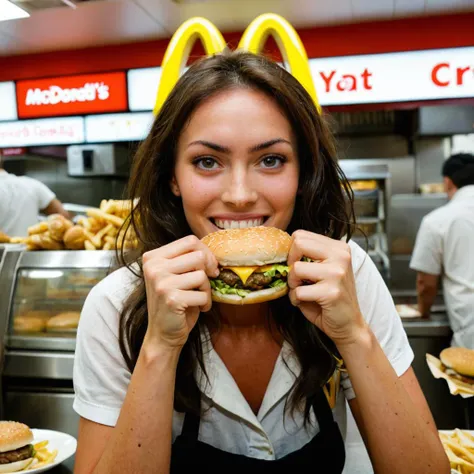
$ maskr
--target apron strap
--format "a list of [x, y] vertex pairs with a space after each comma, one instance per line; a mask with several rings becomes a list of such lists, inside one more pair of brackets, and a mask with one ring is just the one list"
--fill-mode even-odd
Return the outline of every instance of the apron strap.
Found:
[[192, 413], [185, 413], [184, 417], [184, 421], [182, 430], [182, 434], [188, 438], [197, 440], [198, 438], [200, 423], [200, 417]]
[[323, 389], [321, 388], [315, 396], [313, 404], [313, 409], [320, 427], [321, 431], [326, 428], [330, 427], [334, 423], [333, 413]]

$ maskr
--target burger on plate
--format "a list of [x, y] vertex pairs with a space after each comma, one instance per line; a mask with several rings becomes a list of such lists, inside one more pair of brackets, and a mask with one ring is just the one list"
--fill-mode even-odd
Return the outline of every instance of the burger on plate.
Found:
[[213, 301], [235, 305], [252, 304], [273, 300], [282, 297], [288, 293], [287, 277], [288, 273], [287, 259], [292, 240], [286, 232], [276, 228], [260, 226], [258, 227], [220, 230], [205, 236], [202, 240], [210, 249], [218, 261], [220, 273], [218, 277], [210, 280]]
[[34, 454], [34, 449], [32, 444], [33, 438], [33, 433], [27, 425], [21, 423], [10, 421], [0, 421], [0, 473], [13, 473], [24, 469], [32, 463]]

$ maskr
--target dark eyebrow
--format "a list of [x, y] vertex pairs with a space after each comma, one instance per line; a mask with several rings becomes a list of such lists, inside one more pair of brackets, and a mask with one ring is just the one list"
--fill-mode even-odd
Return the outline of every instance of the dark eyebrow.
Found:
[[291, 142], [285, 139], [281, 138], [277, 138], [262, 143], [255, 146], [249, 149], [250, 152], [255, 152], [263, 150], [272, 146], [279, 143], [286, 143], [290, 145], [291, 145]]
[[[190, 143], [188, 146], [189, 147], [193, 145], [201, 145], [209, 148], [214, 150], [218, 152], [230, 154], [231, 152], [230, 148], [205, 140], [198, 140]], [[285, 139], [281, 138], [276, 138], [271, 140], [261, 143], [250, 148], [248, 152], [256, 152], [270, 147], [276, 144], [281, 143], [286, 143], [291, 145], [291, 142]]]
[[188, 146], [189, 147], [193, 145], [202, 145], [206, 147], [210, 148], [218, 152], [230, 154], [230, 149], [227, 147], [211, 142], [204, 140], [198, 140], [190, 143]]

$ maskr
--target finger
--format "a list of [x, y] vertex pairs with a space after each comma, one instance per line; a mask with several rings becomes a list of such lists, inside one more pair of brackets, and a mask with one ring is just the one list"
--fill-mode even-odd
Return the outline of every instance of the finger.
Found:
[[319, 242], [323, 245], [328, 245], [333, 246], [337, 248], [340, 247], [342, 248], [348, 244], [341, 240], [334, 239], [326, 236], [305, 230], [300, 229], [292, 233], [293, 238], [301, 237], [307, 239], [313, 240]]
[[184, 311], [188, 308], [194, 307], [203, 308], [202, 312], [206, 310], [204, 308], [209, 307], [212, 303], [210, 299], [210, 293], [205, 292], [201, 291], [185, 290], [180, 290], [178, 289], [173, 292], [168, 303], [171, 306], [175, 309], [182, 311]]
[[342, 279], [345, 274], [342, 268], [335, 264], [328, 263], [310, 262], [298, 261], [294, 263], [288, 276], [288, 286], [291, 288], [295, 288], [302, 285], [303, 282], [311, 282], [316, 283], [320, 281]]
[[164, 280], [158, 284], [160, 292], [166, 293], [168, 289], [171, 290], [175, 289], [184, 290], [200, 290], [204, 291], [210, 287], [209, 279], [203, 270], [198, 270], [196, 271], [187, 273], [179, 275], [170, 275]]
[[205, 271], [209, 277], [216, 277], [218, 273], [218, 269], [209, 268], [208, 261], [205, 252], [198, 250], [177, 257], [168, 261], [168, 271], [173, 274], [181, 274], [199, 270]]
[[293, 298], [294, 304], [299, 305], [304, 302], [314, 302], [319, 304], [338, 301], [337, 300], [342, 296], [340, 287], [323, 282], [305, 286], [299, 286], [293, 289]]
[[288, 257], [288, 265], [292, 266], [295, 262], [300, 261], [303, 257], [307, 257], [313, 260], [318, 260], [323, 261], [327, 259], [330, 254], [327, 244], [321, 242], [313, 239], [309, 239], [305, 237], [298, 236], [294, 238], [290, 250]]
[[195, 236], [191, 235], [183, 238], [159, 248], [145, 253], [142, 259], [144, 264], [149, 264], [152, 260], [173, 259], [195, 251], [201, 251], [204, 253], [206, 264], [206, 268], [208, 268], [210, 273], [217, 274], [218, 268], [217, 260], [208, 247], [204, 244]]

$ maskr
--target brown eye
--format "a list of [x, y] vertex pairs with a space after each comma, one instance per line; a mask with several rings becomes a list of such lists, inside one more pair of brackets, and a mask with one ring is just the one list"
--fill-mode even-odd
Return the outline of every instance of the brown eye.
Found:
[[261, 162], [262, 166], [265, 168], [269, 169], [273, 169], [281, 167], [285, 161], [283, 157], [275, 155], [270, 155], [265, 157], [264, 157]]
[[194, 164], [199, 168], [205, 170], [213, 170], [217, 168], [218, 167], [218, 163], [217, 162], [214, 158], [210, 157], [203, 157], [205, 158], [200, 158], [196, 160], [195, 160]]

